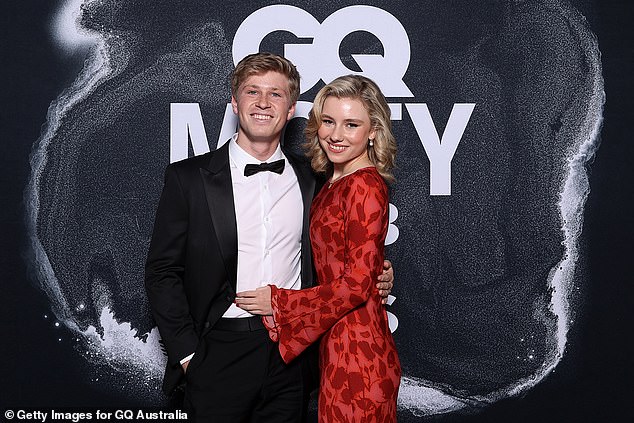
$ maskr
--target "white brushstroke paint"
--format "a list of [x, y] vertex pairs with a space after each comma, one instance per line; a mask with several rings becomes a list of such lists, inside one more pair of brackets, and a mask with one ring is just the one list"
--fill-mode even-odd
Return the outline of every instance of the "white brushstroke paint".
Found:
[[88, 49], [98, 43], [99, 35], [89, 31], [82, 27], [79, 22], [81, 15], [81, 8], [83, 3], [89, 3], [82, 0], [67, 0], [59, 10], [52, 22], [52, 31], [54, 40], [62, 50], [69, 54], [84, 49]]

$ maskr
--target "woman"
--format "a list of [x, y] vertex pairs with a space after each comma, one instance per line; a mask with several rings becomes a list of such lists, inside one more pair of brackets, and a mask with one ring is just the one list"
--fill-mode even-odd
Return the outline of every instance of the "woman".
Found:
[[320, 340], [320, 362], [319, 421], [324, 422], [396, 422], [396, 405], [401, 369], [394, 342], [388, 326], [386, 312], [373, 282], [382, 271], [384, 245], [388, 224], [388, 194], [385, 181], [391, 181], [396, 148], [391, 130], [390, 113], [386, 100], [374, 82], [362, 76], [350, 75], [338, 78], [320, 90], [310, 113], [306, 130], [308, 155], [314, 170], [329, 175], [329, 180], [314, 200], [311, 209], [310, 234], [319, 286], [297, 291], [269, 286], [238, 294], [237, 305], [254, 314], [262, 314], [271, 339], [278, 342], [282, 358], [288, 363], [315, 341]]

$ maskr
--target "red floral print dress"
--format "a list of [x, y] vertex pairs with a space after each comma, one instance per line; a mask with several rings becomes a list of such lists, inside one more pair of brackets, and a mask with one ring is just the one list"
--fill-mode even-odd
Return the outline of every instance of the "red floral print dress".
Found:
[[288, 363], [314, 342], [320, 340], [320, 383], [318, 413], [320, 422], [396, 422], [396, 406], [401, 370], [394, 342], [388, 324], [386, 311], [375, 287], [376, 279], [382, 271], [384, 244], [388, 223], [388, 197], [386, 184], [374, 167], [367, 167], [350, 174], [323, 188], [314, 200], [311, 209], [310, 234], [319, 285], [309, 289], [296, 290], [280, 289], [272, 285], [272, 301], [273, 315], [263, 319], [273, 341], [279, 342], [279, 350], [284, 361]]

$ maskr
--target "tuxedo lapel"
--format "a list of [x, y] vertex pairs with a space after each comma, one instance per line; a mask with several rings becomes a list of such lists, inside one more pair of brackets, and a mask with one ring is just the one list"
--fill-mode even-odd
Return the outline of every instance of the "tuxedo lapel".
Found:
[[237, 264], [238, 247], [237, 242], [237, 228], [232, 185], [231, 174], [229, 164], [228, 143], [213, 153], [207, 169], [201, 168], [200, 172], [203, 182], [208, 207], [220, 250], [224, 261], [231, 288], [234, 294], [236, 290]]
[[316, 182], [312, 171], [309, 166], [299, 160], [291, 154], [285, 152], [286, 157], [293, 168], [297, 177], [302, 196], [303, 208], [302, 241], [301, 240], [302, 258], [301, 284], [303, 288], [312, 286], [313, 281], [312, 251], [310, 245], [309, 229], [310, 217], [310, 209], [315, 192]]

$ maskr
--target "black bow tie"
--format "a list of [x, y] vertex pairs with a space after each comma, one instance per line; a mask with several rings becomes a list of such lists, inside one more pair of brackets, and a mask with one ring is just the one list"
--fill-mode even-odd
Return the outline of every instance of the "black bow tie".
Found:
[[285, 159], [281, 159], [270, 163], [265, 162], [257, 165], [255, 164], [246, 164], [244, 171], [244, 175], [248, 177], [262, 171], [269, 171], [274, 172], [278, 174], [282, 174], [285, 164]]

